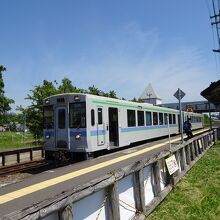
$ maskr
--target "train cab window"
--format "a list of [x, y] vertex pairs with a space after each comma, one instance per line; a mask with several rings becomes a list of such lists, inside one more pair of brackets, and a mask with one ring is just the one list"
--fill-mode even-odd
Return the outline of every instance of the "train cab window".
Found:
[[147, 112], [146, 110], [146, 126], [151, 126], [152, 124], [152, 117], [151, 112]]
[[172, 118], [172, 114], [169, 114], [169, 124], [172, 124], [173, 122]]
[[158, 113], [157, 112], [153, 112], [153, 125], [158, 125]]
[[136, 125], [136, 123], [135, 110], [127, 110], [127, 119], [128, 127], [135, 127]]
[[44, 129], [53, 129], [54, 127], [54, 115], [53, 106], [45, 106], [43, 110], [43, 125]]
[[69, 112], [70, 126], [70, 128], [86, 128], [86, 103], [84, 102], [79, 102], [75, 103], [70, 103], [69, 110], [70, 114]]
[[165, 123], [163, 124], [167, 125], [168, 123], [168, 114], [166, 112], [164, 115], [164, 121]]
[[102, 108], [98, 108], [98, 122], [99, 126], [101, 124], [103, 124], [102, 112]]
[[91, 111], [91, 126], [94, 126], [95, 124], [95, 113], [93, 108]]
[[59, 109], [58, 112], [58, 127], [59, 129], [63, 129], [66, 128], [66, 122], [65, 124], [66, 118], [66, 110], [64, 109]]
[[163, 113], [159, 113], [159, 125], [163, 125], [164, 122]]
[[138, 126], [144, 126], [144, 111], [137, 111], [138, 117]]
[[173, 114], [173, 124], [176, 124], [176, 116], [177, 115]]

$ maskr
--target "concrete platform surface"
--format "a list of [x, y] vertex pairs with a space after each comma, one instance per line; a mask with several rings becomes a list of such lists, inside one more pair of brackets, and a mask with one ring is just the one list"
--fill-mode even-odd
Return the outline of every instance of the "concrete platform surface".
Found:
[[[88, 182], [96, 178], [128, 165], [143, 158], [149, 158], [158, 153], [164, 149], [169, 150], [169, 140], [167, 139], [160, 140], [123, 150], [90, 160], [77, 163], [51, 170], [32, 176], [29, 178], [25, 179], [21, 182], [2, 187], [0, 191], [0, 218], [12, 212], [30, 207], [40, 202], [54, 197], [77, 186]], [[180, 136], [175, 136], [171, 138], [172, 145], [177, 145], [180, 141]]]

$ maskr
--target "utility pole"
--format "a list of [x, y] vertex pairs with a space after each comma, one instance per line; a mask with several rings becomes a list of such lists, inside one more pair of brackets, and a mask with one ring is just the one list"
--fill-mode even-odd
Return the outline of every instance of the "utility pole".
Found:
[[218, 44], [218, 49], [213, 49], [213, 52], [217, 52], [220, 53], [220, 35], [219, 30], [220, 26], [219, 28], [220, 20], [220, 6], [218, 1], [216, 6], [216, 2], [213, 0], [212, 1], [212, 6], [214, 14], [213, 16], [210, 16], [211, 22], [212, 27], [214, 25], [216, 29], [217, 38]]

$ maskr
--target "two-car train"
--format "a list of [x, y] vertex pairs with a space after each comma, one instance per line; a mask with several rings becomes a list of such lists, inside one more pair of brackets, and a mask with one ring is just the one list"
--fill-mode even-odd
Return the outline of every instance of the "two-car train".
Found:
[[[75, 157], [79, 154], [83, 154], [87, 157], [92, 155], [95, 152], [107, 149], [108, 150], [128, 146], [134, 143], [154, 138], [168, 135], [168, 124], [170, 129], [170, 134], [175, 134], [179, 133], [179, 111], [177, 110], [155, 106], [147, 103], [139, 103], [104, 97], [87, 94], [81, 94], [70, 93], [66, 94], [61, 94], [49, 97], [44, 100], [44, 127], [43, 132], [44, 142], [44, 146], [46, 158], [50, 158], [51, 156], [63, 154], [68, 157]], [[191, 117], [192, 129], [197, 129], [203, 127], [203, 115], [190, 112], [183, 112], [184, 121], [187, 117]]]

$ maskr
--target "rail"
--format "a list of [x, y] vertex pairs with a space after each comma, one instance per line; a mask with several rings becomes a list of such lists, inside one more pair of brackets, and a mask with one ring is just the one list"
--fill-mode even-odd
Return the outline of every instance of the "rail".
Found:
[[[177, 183], [186, 173], [206, 152], [214, 143], [217, 139], [217, 129], [214, 129], [191, 139], [181, 144], [173, 146], [171, 152], [165, 150], [156, 155], [150, 157], [133, 163], [125, 167], [103, 176], [81, 186], [75, 187], [70, 191], [63, 192], [62, 194], [25, 209], [17, 211], [6, 216], [9, 219], [45, 219], [49, 220], [92, 219], [108, 219], [112, 220], [129, 219], [141, 220], [146, 218], [169, 193]], [[173, 175], [169, 175], [165, 163], [165, 159], [171, 155], [175, 154], [179, 169]]]
[[17, 173], [21, 172], [28, 171], [36, 169], [41, 169], [39, 168], [45, 167], [49, 165], [49, 163], [44, 160], [35, 160], [37, 161], [33, 161], [22, 163], [17, 164], [9, 166], [5, 166], [0, 168], [0, 177]]

